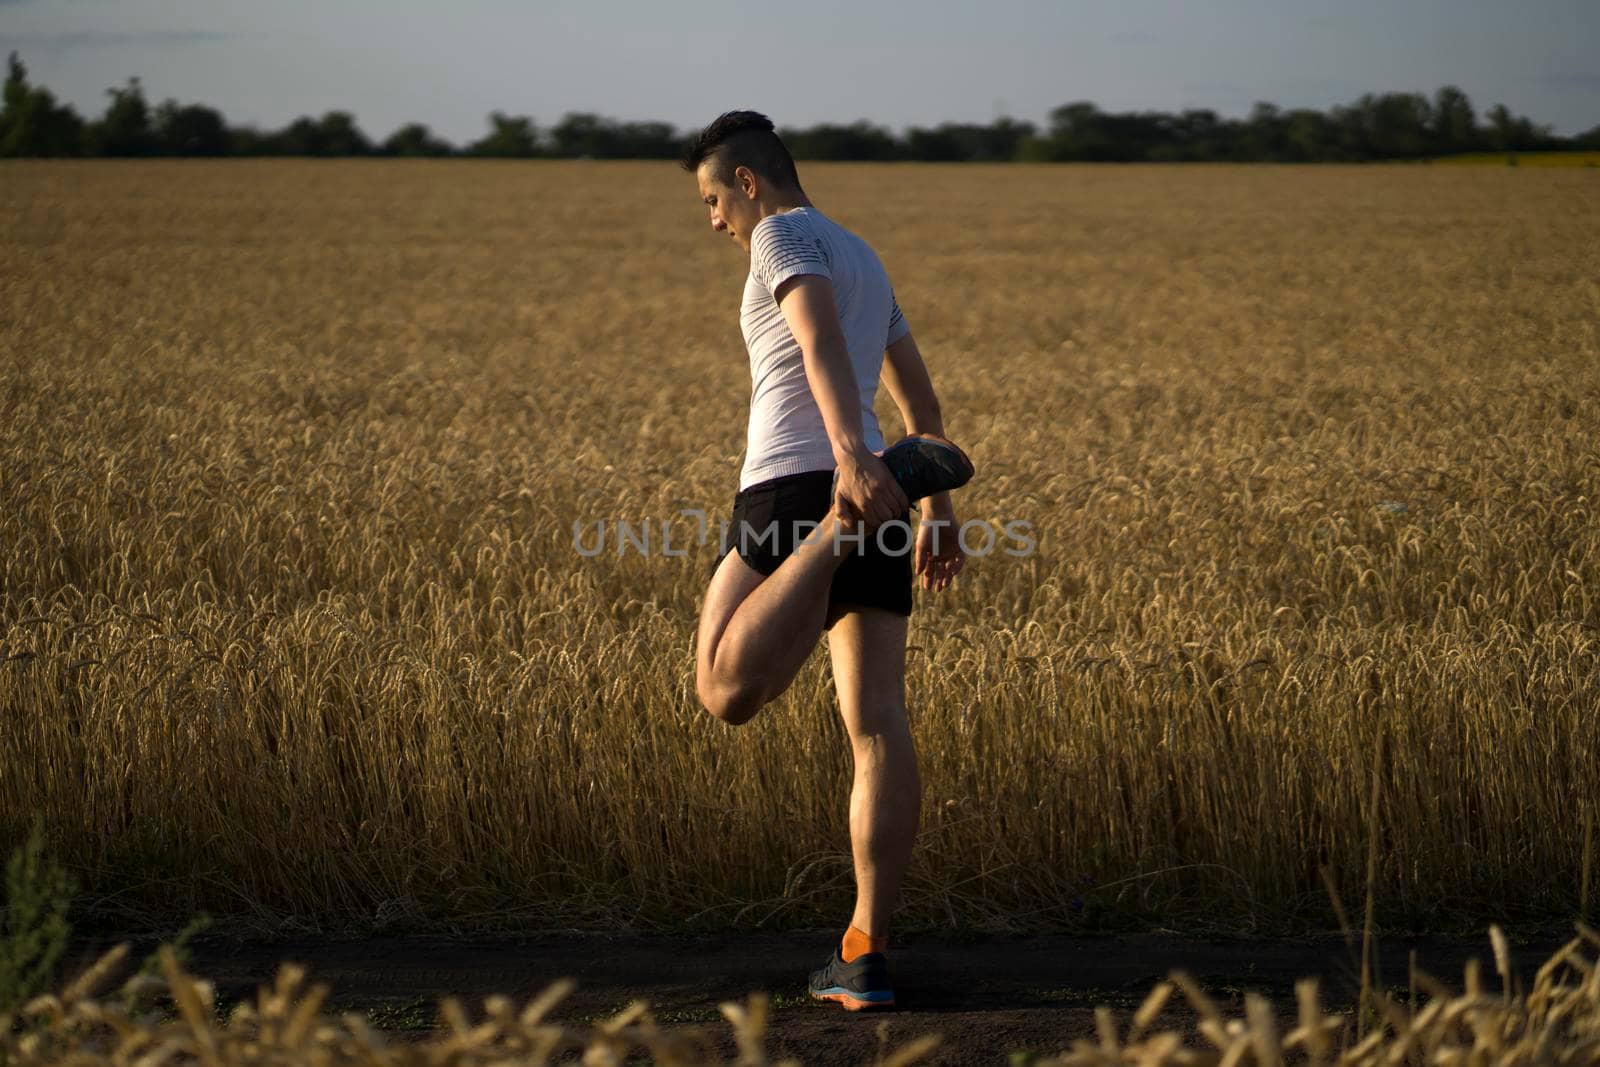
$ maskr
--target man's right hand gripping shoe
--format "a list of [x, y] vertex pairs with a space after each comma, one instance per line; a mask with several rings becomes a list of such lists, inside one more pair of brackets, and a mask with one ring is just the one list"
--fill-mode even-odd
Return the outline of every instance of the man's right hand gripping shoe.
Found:
[[840, 1002], [847, 1010], [854, 1011], [894, 1008], [895, 1002], [890, 981], [887, 956], [878, 952], [865, 953], [847, 964], [843, 960], [839, 949], [835, 947], [829, 962], [810, 976], [809, 989], [813, 999]]

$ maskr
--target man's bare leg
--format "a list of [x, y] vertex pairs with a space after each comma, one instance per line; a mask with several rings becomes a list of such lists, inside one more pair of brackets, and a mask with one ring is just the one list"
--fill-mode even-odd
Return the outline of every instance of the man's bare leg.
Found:
[[851, 742], [855, 769], [850, 804], [850, 831], [858, 895], [851, 924], [874, 939], [886, 938], [890, 919], [914, 845], [920, 812], [921, 784], [903, 695], [908, 618], [882, 609], [852, 606], [838, 611], [828, 641], [840, 710]]
[[696, 653], [696, 683], [700, 700], [714, 716], [736, 726], [746, 722], [790, 685], [821, 636], [827, 614], [830, 586], [837, 569], [854, 549], [853, 533], [842, 529], [840, 515], [830, 511], [810, 538], [784, 559], [772, 575], [764, 578], [732, 551], [726, 556], [709, 585], [700, 617]]

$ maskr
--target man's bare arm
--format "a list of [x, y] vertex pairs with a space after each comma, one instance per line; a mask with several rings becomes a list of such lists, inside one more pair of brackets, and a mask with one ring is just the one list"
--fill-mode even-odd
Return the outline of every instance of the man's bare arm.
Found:
[[824, 276], [799, 275], [781, 284], [775, 295], [791, 331], [801, 348], [807, 379], [822, 416], [839, 471], [839, 492], [871, 526], [891, 520], [910, 505], [904, 493], [880, 459], [867, 450], [861, 416], [859, 389], [839, 320], [831, 281]]
[[[941, 407], [924, 361], [910, 332], [886, 348], [880, 377], [900, 411], [908, 434], [927, 433], [945, 437]], [[964, 559], [955, 530], [956, 515], [950, 493], [944, 492], [928, 497], [922, 504], [923, 521], [919, 523], [913, 568], [925, 589], [941, 591], [948, 587], [962, 570]]]
[[[909, 332], [886, 348], [880, 378], [900, 411], [908, 434], [929, 433], [945, 437], [941, 407], [928, 371], [912, 334]], [[923, 507], [927, 512], [940, 515], [953, 514], [949, 493], [940, 493], [928, 498]]]
[[901, 412], [907, 434], [930, 433], [944, 437], [941, 408], [928, 371], [912, 334], [908, 332], [886, 349], [880, 378]]
[[837, 313], [831, 281], [819, 275], [800, 275], [783, 283], [776, 294], [779, 305], [796, 340], [801, 346], [807, 378], [824, 420], [836, 461], [867, 452], [860, 410], [858, 389]]

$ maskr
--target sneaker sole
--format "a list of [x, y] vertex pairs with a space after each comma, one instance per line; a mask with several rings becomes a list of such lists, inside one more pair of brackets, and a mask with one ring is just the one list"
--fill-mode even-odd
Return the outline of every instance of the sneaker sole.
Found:
[[940, 488], [934, 489], [916, 498], [919, 500], [941, 492], [948, 492], [965, 486], [975, 474], [975, 466], [964, 450], [948, 439], [931, 433], [909, 434], [894, 444], [898, 445], [911, 440], [920, 440], [936, 444], [952, 451], [958, 456], [960, 462], [966, 469], [959, 482]]
[[811, 996], [818, 1001], [828, 1001], [840, 1003], [847, 1011], [877, 1010], [892, 1008], [896, 1005], [892, 993], [875, 993], [857, 994], [837, 987], [824, 991], [811, 991]]
[[[941, 492], [948, 492], [966, 485], [975, 474], [975, 466], [965, 452], [951, 441], [937, 435], [926, 433], [908, 435], [895, 443], [897, 445], [906, 440], [920, 438], [935, 442], [954, 451], [968, 470], [960, 482], [947, 488], [934, 490], [912, 501], [913, 506], [919, 501]], [[832, 485], [830, 491], [830, 498], [837, 498], [839, 471], [836, 467], [833, 473]], [[894, 446], [892, 445], [875, 454], [881, 459], [884, 453]]]

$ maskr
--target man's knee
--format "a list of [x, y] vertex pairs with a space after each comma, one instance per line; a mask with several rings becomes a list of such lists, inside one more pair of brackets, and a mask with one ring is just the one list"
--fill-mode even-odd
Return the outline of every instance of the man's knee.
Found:
[[886, 746], [898, 746], [908, 743], [911, 739], [908, 714], [903, 701], [886, 697], [878, 700], [869, 700], [847, 709], [846, 724], [852, 745], [859, 750], [880, 751]]
[[703, 707], [714, 717], [727, 724], [737, 726], [750, 721], [765, 703], [760, 686], [748, 683], [731, 684], [702, 676], [697, 677], [697, 694]]

